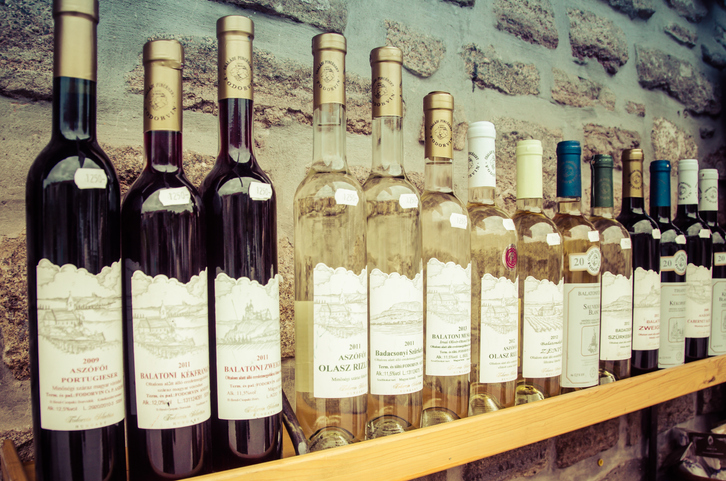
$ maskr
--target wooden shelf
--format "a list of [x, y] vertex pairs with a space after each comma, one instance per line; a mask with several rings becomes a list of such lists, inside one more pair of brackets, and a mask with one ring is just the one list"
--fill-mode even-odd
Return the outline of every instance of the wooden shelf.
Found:
[[338, 480], [345, 481], [379, 479], [402, 480], [422, 476], [514, 449], [664, 402], [726, 381], [726, 356], [719, 356], [613, 383], [556, 397], [528, 405], [519, 406], [492, 413], [357, 444], [194, 478], [195, 481], [270, 480]]

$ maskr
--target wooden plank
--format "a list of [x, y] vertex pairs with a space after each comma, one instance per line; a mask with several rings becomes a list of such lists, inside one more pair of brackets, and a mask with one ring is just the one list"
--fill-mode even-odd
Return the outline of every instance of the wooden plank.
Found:
[[197, 481], [228, 481], [246, 479], [265, 481], [293, 479], [304, 481], [335, 480], [347, 481], [377, 479], [410, 479], [446, 469], [507, 451], [626, 414], [721, 383], [726, 381], [726, 356], [720, 356], [569, 394], [534, 403], [380, 439], [244, 468], [192, 478]]
[[2, 465], [2, 469], [3, 479], [10, 481], [28, 481], [23, 465], [20, 460], [12, 440], [5, 439], [0, 450], [0, 461]]

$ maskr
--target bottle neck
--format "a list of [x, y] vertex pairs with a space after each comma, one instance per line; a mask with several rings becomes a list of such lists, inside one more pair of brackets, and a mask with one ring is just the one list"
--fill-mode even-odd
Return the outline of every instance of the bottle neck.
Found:
[[710, 227], [715, 227], [718, 222], [718, 211], [700, 211], [700, 215], [704, 222]]
[[65, 77], [55, 77], [53, 85], [53, 96], [52, 133], [53, 137], [74, 141], [93, 141], [96, 137], [96, 82], [84, 79]]
[[516, 207], [517, 211], [521, 211], [535, 213], [543, 213], [543, 200], [540, 196], [540, 198], [529, 198], [517, 199], [516, 203]]
[[148, 131], [144, 133], [144, 144], [147, 163], [147, 169], [160, 172], [183, 173], [182, 158], [182, 133], [177, 131]]
[[426, 158], [425, 171], [424, 190], [428, 191], [449, 193], [453, 192], [453, 164], [452, 159], [441, 157]]
[[254, 162], [253, 147], [253, 103], [250, 99], [232, 98], [219, 100], [220, 144], [220, 158], [229, 164]]
[[614, 217], [614, 211], [613, 207], [593, 207], [592, 210], [592, 215], [595, 216], [611, 219]]
[[372, 133], [373, 143], [371, 175], [383, 177], [404, 177], [405, 173], [403, 166], [403, 148], [402, 125], [402, 118], [397, 116], [388, 116], [384, 117], [375, 117], [372, 121]]
[[643, 197], [624, 197], [622, 203], [622, 212], [630, 212], [634, 214], [644, 214], [644, 201]]
[[657, 223], [662, 224], [667, 224], [671, 222], [671, 206], [657, 206], [651, 205], [650, 210], [650, 215]]
[[345, 141], [346, 129], [346, 114], [344, 105], [337, 103], [324, 103], [314, 110], [313, 117], [313, 163], [310, 171], [321, 172], [348, 172]]
[[495, 187], [476, 187], [468, 189], [468, 195], [469, 203], [475, 204], [488, 205], [494, 205], [495, 191]]
[[561, 214], [571, 215], [576, 216], [582, 215], [581, 206], [581, 202], [580, 197], [562, 197], [557, 199], [557, 212]]
[[695, 219], [699, 217], [698, 204], [678, 204], [676, 211], [676, 216], [679, 217], [691, 218]]

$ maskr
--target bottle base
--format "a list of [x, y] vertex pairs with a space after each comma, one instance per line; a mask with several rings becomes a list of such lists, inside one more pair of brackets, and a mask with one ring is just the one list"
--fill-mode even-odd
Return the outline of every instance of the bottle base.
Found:
[[599, 380], [598, 384], [601, 385], [608, 384], [616, 381], [617, 379], [615, 375], [614, 374], [602, 369], [600, 369], [599, 374]]
[[459, 419], [459, 417], [455, 412], [443, 407], [434, 407], [423, 410], [421, 423], [422, 427], [431, 426], [453, 421]]
[[519, 384], [516, 389], [515, 398], [515, 405], [527, 404], [545, 399], [545, 395], [539, 390], [533, 386], [528, 384]]
[[475, 415], [497, 411], [503, 408], [497, 399], [487, 394], [480, 394], [470, 397], [470, 414]]
[[393, 415], [383, 415], [372, 420], [367, 424], [366, 431], [366, 439], [372, 439], [400, 433], [407, 431], [411, 426], [411, 424], [401, 417]]
[[355, 441], [354, 436], [348, 431], [342, 428], [336, 427], [327, 427], [318, 431], [310, 438], [309, 445], [309, 450], [313, 452], [351, 444]]

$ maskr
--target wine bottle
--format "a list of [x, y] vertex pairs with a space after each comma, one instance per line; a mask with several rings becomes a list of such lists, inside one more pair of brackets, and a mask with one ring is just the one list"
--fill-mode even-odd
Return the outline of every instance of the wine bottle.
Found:
[[562, 361], [561, 392], [566, 393], [598, 384], [599, 361], [601, 257], [599, 231], [583, 216], [581, 208], [581, 149], [579, 141], [564, 141], [557, 144], [557, 186], [558, 208], [553, 220], [562, 237], [564, 254], [563, 259], [564, 294], [563, 305], [564, 332]]
[[368, 370], [366, 236], [366, 206], [361, 187], [349, 172], [345, 154], [346, 117], [345, 110], [345, 65], [346, 39], [340, 34], [320, 34], [313, 38], [313, 162], [309, 172], [297, 189], [294, 199], [294, 220], [295, 316], [296, 338], [296, 412], [303, 430], [310, 440], [310, 450], [315, 451], [364, 440], [367, 414]]
[[560, 394], [560, 378], [562, 370], [563, 326], [563, 248], [561, 236], [555, 224], [543, 213], [542, 162], [542, 146], [540, 140], [521, 140], [516, 145], [517, 173], [517, 209], [513, 218], [517, 234], [518, 260], [518, 271], [520, 302], [518, 325], [519, 335], [519, 359], [517, 388], [515, 399], [517, 405], [533, 402]]
[[657, 160], [650, 163], [650, 215], [657, 223], [661, 233], [660, 246], [661, 297], [660, 318], [660, 341], [658, 355], [658, 368], [665, 368], [683, 364], [685, 351], [684, 334], [686, 315], [686, 287], [687, 243], [682, 231], [671, 222], [671, 197], [670, 183], [671, 163], [666, 160]]
[[424, 96], [425, 157], [426, 161], [424, 191], [421, 198], [422, 206], [421, 222], [423, 235], [422, 244], [424, 268], [424, 289], [425, 363], [422, 426], [429, 426], [459, 419], [467, 415], [471, 341], [470, 335], [471, 305], [470, 226], [466, 208], [453, 192], [453, 120], [454, 98], [449, 93], [437, 91]]
[[125, 196], [122, 206], [122, 236], [126, 375], [127, 385], [127, 438], [129, 454], [129, 479], [158, 480], [179, 479], [210, 472], [210, 409], [208, 306], [207, 277], [202, 202], [197, 191], [185, 177], [182, 166], [182, 80], [183, 48], [176, 40], [157, 40], [145, 43], [143, 51], [144, 77], [144, 142], [146, 166]]
[[608, 155], [595, 155], [591, 163], [591, 215], [589, 220], [599, 232], [602, 257], [601, 274], [600, 346], [599, 385], [630, 377], [633, 311], [632, 300], [632, 249], [630, 236], [624, 226], [613, 218], [613, 158]]
[[491, 122], [481, 121], [470, 124], [467, 132], [469, 165], [468, 178], [468, 203], [467, 208], [471, 222], [471, 261], [472, 265], [471, 330], [472, 355], [471, 378], [469, 393], [469, 415], [494, 411], [514, 405], [517, 375], [518, 341], [518, 324], [517, 236], [513, 220], [495, 204], [496, 173], [495, 126]]
[[627, 230], [631, 237], [633, 262], [633, 335], [631, 358], [631, 375], [638, 375], [657, 370], [658, 362], [658, 350], [660, 343], [660, 310], [661, 306], [660, 281], [660, 242], [661, 234], [657, 224], [645, 211], [643, 195], [643, 149], [625, 149], [621, 156], [623, 172], [622, 182], [623, 196], [621, 212], [617, 219]]
[[711, 326], [709, 338], [708, 355], [713, 356], [726, 353], [726, 325], [723, 321], [726, 310], [726, 232], [718, 223], [718, 185], [719, 177], [717, 169], [700, 169], [699, 174], [699, 212], [702, 218], [712, 233], [713, 254], [712, 267], [712, 282]]
[[371, 439], [420, 427], [423, 381], [423, 272], [421, 248], [420, 201], [416, 188], [408, 181], [403, 165], [402, 96], [402, 51], [391, 46], [372, 49], [370, 56], [372, 71], [372, 115], [373, 145], [371, 173], [363, 186], [367, 208], [367, 264], [369, 272], [369, 333], [370, 351], [369, 368], [370, 390], [368, 397], [368, 420], [365, 438]]
[[209, 314], [212, 462], [214, 472], [281, 458], [282, 450], [281, 414], [282, 409], [279, 286], [280, 279], [277, 273], [276, 198], [270, 179], [259, 166], [253, 151], [253, 64], [252, 57], [253, 21], [243, 16], [226, 16], [217, 21], [218, 55], [218, 89], [220, 132], [220, 152], [214, 167], [204, 180], [200, 189], [205, 212], [208, 269], [213, 277], [208, 283]]
[[686, 317], [685, 330], [685, 362], [690, 362], [708, 357], [708, 339], [711, 329], [711, 273], [713, 252], [711, 230], [698, 213], [698, 162], [695, 158], [678, 161], [678, 206], [673, 223], [683, 232], [687, 240], [686, 248], [688, 261], [686, 276], [687, 287], [685, 313]]
[[96, 27], [99, 19], [98, 4], [96, 0], [74, 1], [56, 0], [52, 6], [55, 23], [52, 128], [51, 140], [34, 161], [28, 173], [26, 188], [27, 268], [30, 372], [36, 479], [40, 481], [118, 481], [126, 479], [124, 435], [123, 332], [121, 299], [120, 192], [115, 169], [96, 141]]

